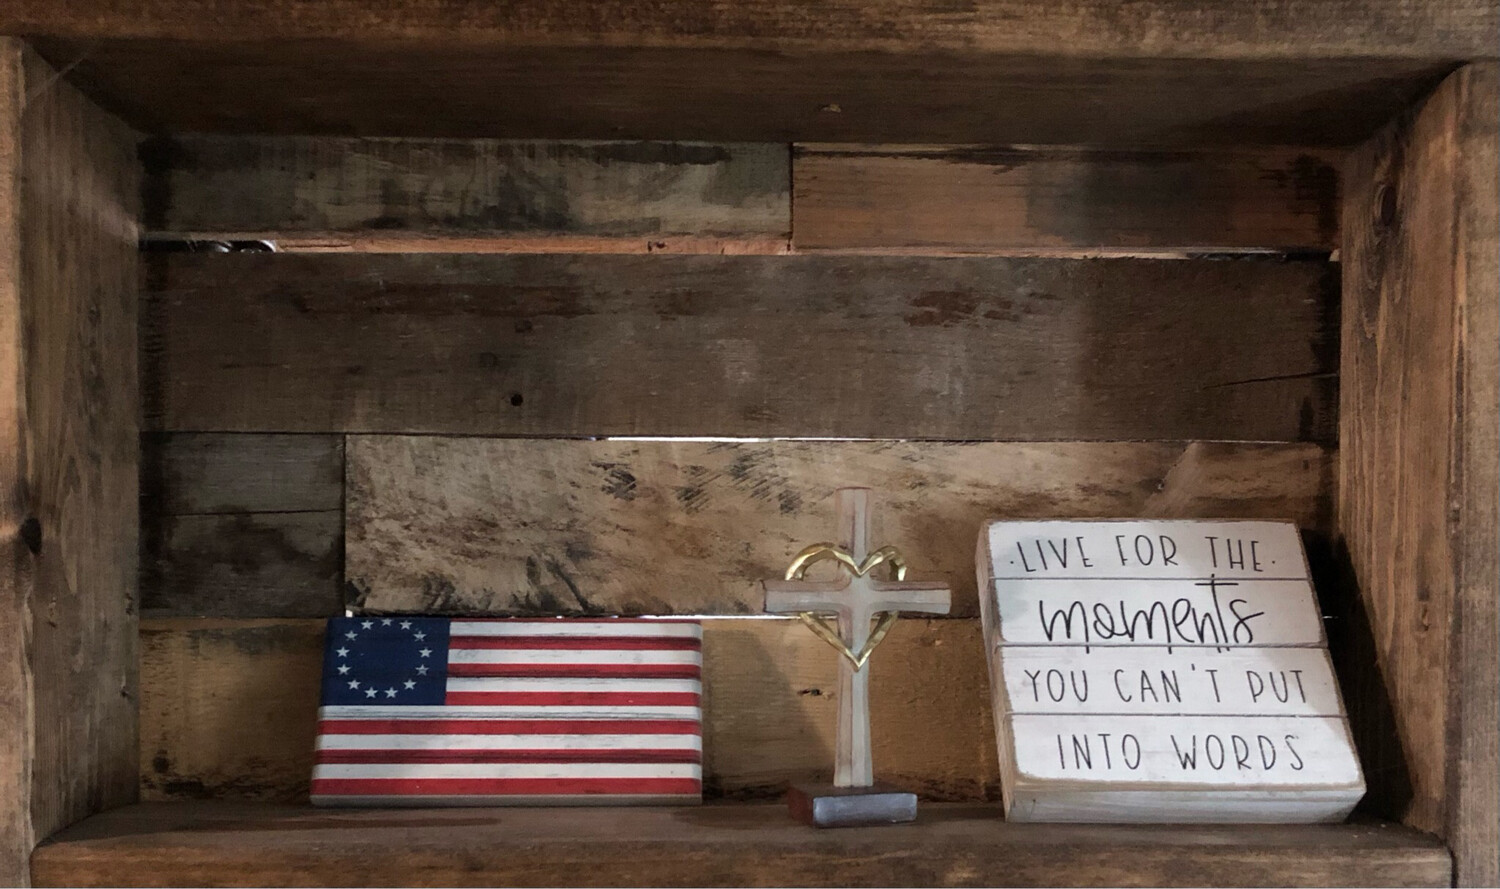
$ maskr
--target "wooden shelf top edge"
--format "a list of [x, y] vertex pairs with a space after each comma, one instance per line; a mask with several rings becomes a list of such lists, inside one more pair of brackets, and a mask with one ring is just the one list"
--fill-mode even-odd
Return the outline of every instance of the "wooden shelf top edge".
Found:
[[422, 4], [405, 0], [303, 0], [124, 0], [107, 4], [86, 0], [12, 0], [0, 16], [0, 34], [228, 41], [310, 39], [437, 40], [457, 44], [487, 43], [526, 46], [746, 49], [765, 51], [975, 52], [1072, 56], [1235, 58], [1351, 58], [1375, 56], [1455, 60], [1492, 56], [1498, 15], [1488, 0], [1362, 0], [1337, 4], [1306, 0], [1251, 0], [1185, 6], [1165, 0], [1136, 3], [1126, 11], [1112, 0], [982, 0], [961, 10], [920, 0], [888, 0], [880, 3], [811, 5], [781, 0], [744, 0], [729, 5], [683, 0], [644, 4], [623, 0], [523, 0], [502, 4], [474, 0]]
[[31, 858], [34, 885], [883, 885], [1447, 885], [1451, 878], [1451, 855], [1436, 838], [1383, 821], [1336, 825], [1104, 825], [1005, 823], [995, 805], [925, 804], [916, 825], [819, 831], [794, 823], [781, 805], [722, 804], [698, 807], [334, 810], [292, 805], [209, 802], [139, 804], [94, 816], [52, 837]]

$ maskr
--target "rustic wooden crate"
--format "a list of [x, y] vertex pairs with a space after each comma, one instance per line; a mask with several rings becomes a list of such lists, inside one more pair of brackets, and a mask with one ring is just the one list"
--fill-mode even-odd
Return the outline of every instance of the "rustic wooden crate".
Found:
[[[833, 9], [759, 0], [728, 5], [536, 2], [481, 4], [148, 0], [108, 5], [16, 0], [1, 22], [0, 73], [0, 518], [7, 540], [0, 584], [0, 883], [73, 884], [1491, 884], [1498, 881], [1497, 390], [1496, 9], [1472, 0], [1204, 4], [994, 1], [943, 16], [909, 0]], [[985, 516], [1291, 517], [1308, 539], [1371, 794], [1354, 823], [1326, 827], [1013, 826], [998, 819], [998, 774], [972, 576], [972, 537]], [[306, 805], [323, 617], [345, 610], [705, 614], [705, 808], [688, 811], [313, 812]], [[902, 621], [873, 663], [877, 768], [938, 802], [913, 827], [812, 833], [771, 803], [789, 781], [817, 777], [831, 766], [834, 659], [795, 623], [712, 619], [757, 611], [754, 584], [825, 525], [831, 490], [860, 482], [882, 489], [879, 534], [955, 585], [953, 617]], [[278, 254], [164, 252], [157, 247], [187, 239], [276, 240]]]

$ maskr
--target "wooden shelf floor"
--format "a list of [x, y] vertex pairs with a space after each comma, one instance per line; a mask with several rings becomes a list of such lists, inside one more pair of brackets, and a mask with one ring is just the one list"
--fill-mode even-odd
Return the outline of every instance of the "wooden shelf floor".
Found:
[[994, 806], [927, 804], [914, 826], [817, 831], [792, 822], [781, 805], [713, 805], [681, 808], [579, 809], [322, 810], [291, 805], [205, 802], [139, 804], [96, 815], [60, 833], [33, 852], [34, 885], [490, 885], [495, 886], [712, 885], [994, 885], [1450, 885], [1452, 860], [1444, 846], [1429, 836], [1392, 824], [1233, 826], [1126, 826], [1007, 824]]

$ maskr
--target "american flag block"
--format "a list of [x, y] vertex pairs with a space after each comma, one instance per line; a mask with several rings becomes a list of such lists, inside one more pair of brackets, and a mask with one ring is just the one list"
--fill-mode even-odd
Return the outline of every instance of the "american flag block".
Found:
[[401, 617], [358, 617], [329, 619], [311, 799], [317, 805], [695, 804], [701, 800], [701, 625], [694, 621], [634, 619], [461, 619]]

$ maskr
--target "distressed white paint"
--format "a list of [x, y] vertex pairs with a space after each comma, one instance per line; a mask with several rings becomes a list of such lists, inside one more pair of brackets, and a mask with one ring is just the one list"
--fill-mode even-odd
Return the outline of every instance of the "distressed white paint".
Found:
[[1362, 796], [1365, 787], [1323, 633], [1322, 620], [1297, 531], [1289, 522], [1103, 521], [991, 522], [980, 534], [978, 566], [982, 611], [989, 649], [1007, 818], [1037, 821], [1321, 821], [1342, 819]]
[[[835, 614], [839, 635], [851, 652], [860, 653], [871, 635], [872, 621], [881, 613], [903, 611], [945, 615], [950, 609], [951, 592], [945, 584], [883, 581], [869, 575], [854, 575], [843, 569], [835, 581], [765, 581], [765, 611], [782, 614], [810, 612]], [[874, 784], [869, 713], [868, 668], [856, 670], [847, 658], [832, 653], [840, 662], [834, 784], [840, 787], [866, 787]], [[872, 549], [869, 539], [869, 490], [861, 488], [843, 488], [836, 493], [838, 533], [833, 541], [851, 555], [857, 564], [863, 564]]]
[[1003, 646], [997, 651], [1006, 699], [997, 703], [997, 712], [1010, 714], [1340, 716], [1344, 711], [1327, 651], [1315, 648], [1243, 648], [1224, 653], [1211, 650], [1181, 648], [1169, 653], [1158, 648], [1097, 648], [1087, 653], [1072, 647]]

